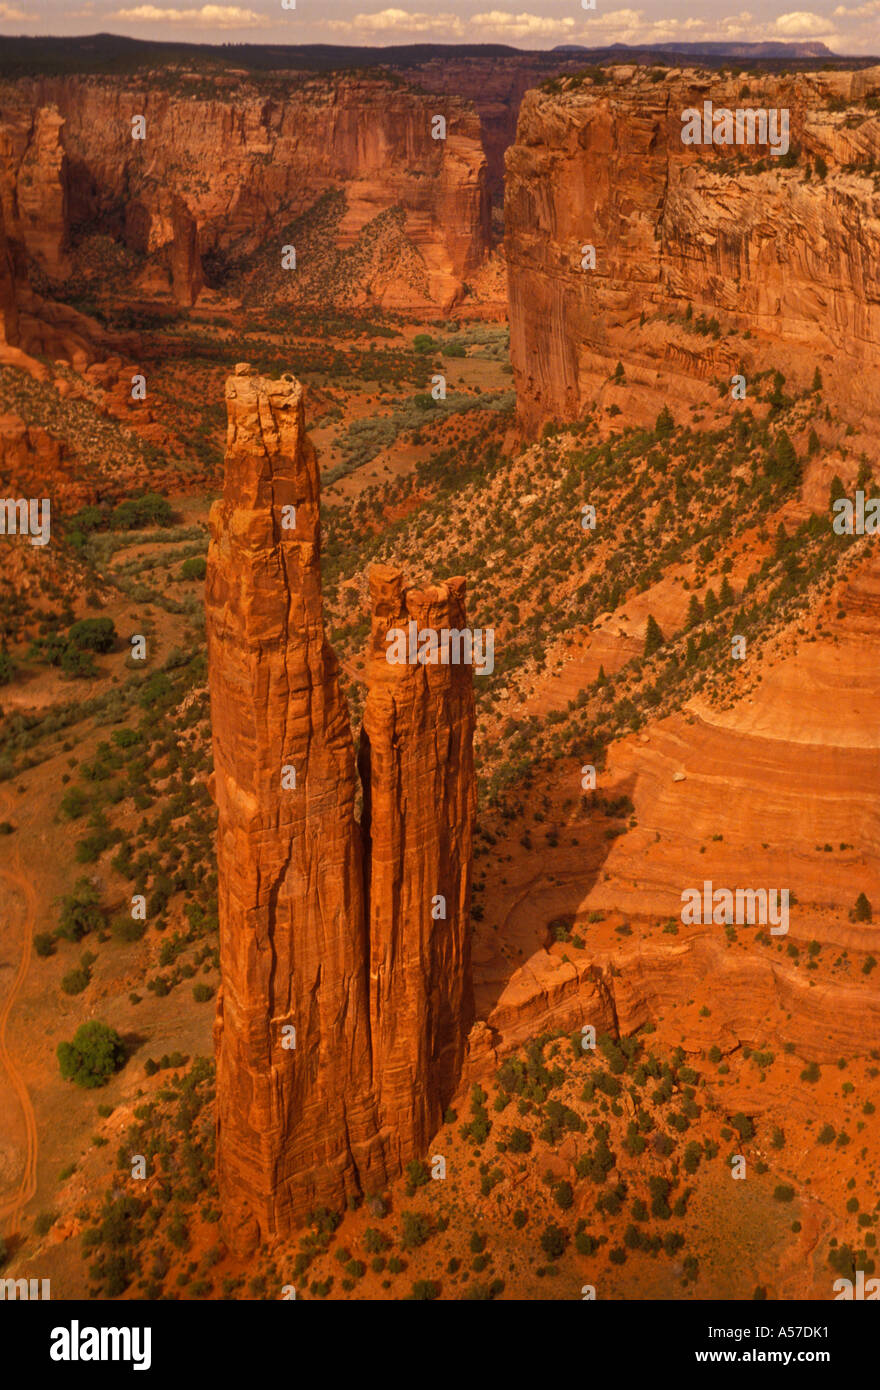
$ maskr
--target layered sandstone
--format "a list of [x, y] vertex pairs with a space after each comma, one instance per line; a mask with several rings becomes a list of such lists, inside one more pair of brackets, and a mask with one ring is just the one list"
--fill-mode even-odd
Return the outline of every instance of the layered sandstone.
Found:
[[[449, 305], [461, 292], [462, 282], [482, 264], [489, 242], [488, 192], [478, 116], [465, 101], [419, 94], [400, 81], [336, 76], [253, 83], [230, 74], [195, 89], [182, 78], [176, 89], [149, 81], [73, 77], [24, 80], [0, 86], [0, 145], [8, 209], [22, 201], [24, 173], [34, 145], [34, 112], [48, 132], [52, 111], [62, 123], [69, 229], [103, 230], [148, 261], [144, 283], [150, 285], [160, 262], [177, 302], [190, 305], [199, 292], [201, 259], [228, 266], [276, 244], [280, 253], [285, 225], [308, 211], [325, 192], [344, 189], [347, 203], [337, 234], [340, 247], [352, 246], [365, 226], [380, 213], [398, 209], [420, 269], [421, 289], [392, 280], [377, 295], [388, 305]], [[58, 203], [53, 163], [45, 194], [54, 228]], [[434, 116], [446, 117], [446, 139], [432, 138]], [[132, 118], [143, 117], [144, 139], [133, 139]], [[22, 231], [34, 255], [41, 248]]]
[[[775, 351], [777, 364], [807, 378], [820, 363], [827, 386], [845, 401], [855, 373], [859, 378], [859, 408], [880, 412], [880, 191], [872, 174], [880, 157], [880, 69], [748, 79], [673, 69], [658, 83], [632, 67], [613, 69], [609, 84], [562, 77], [554, 90], [529, 92], [521, 108], [516, 144], [507, 152], [505, 212], [512, 356], [521, 420], [528, 431], [547, 418], [576, 418], [600, 395], [619, 359], [636, 385], [661, 383], [671, 398], [677, 376], [728, 377], [739, 365], [767, 367], [761, 349]], [[687, 145], [682, 142], [682, 112], [709, 100], [717, 108], [785, 109], [790, 113], [790, 154], [784, 159], [759, 146]], [[682, 317], [687, 311], [720, 319], [720, 336], [700, 334]], [[596, 269], [582, 269], [582, 246], [595, 246]]]
[[22, 261], [20, 274], [27, 257], [51, 278], [62, 279], [69, 273], [70, 265], [66, 252], [69, 234], [67, 161], [62, 136], [64, 120], [54, 105], [38, 103], [28, 109], [8, 107], [4, 101], [0, 108], [0, 195], [8, 237], [19, 248]]
[[[224, 495], [213, 507], [206, 593], [218, 835], [219, 910], [222, 987], [216, 1027], [219, 1190], [230, 1236], [241, 1249], [293, 1228], [311, 1211], [376, 1189], [427, 1144], [457, 1081], [472, 1010], [469, 947], [470, 848], [474, 800], [472, 668], [379, 670], [380, 626], [408, 603], [398, 575], [375, 577], [374, 663], [364, 736], [364, 826], [354, 819], [357, 782], [352, 734], [333, 652], [325, 641], [321, 599], [319, 489], [316, 456], [304, 429], [302, 387], [290, 376], [271, 382], [242, 364], [226, 385], [229, 428]], [[462, 580], [408, 598], [421, 617], [464, 621]], [[432, 897], [446, 895], [446, 918], [431, 918]]]
[[[279, 1231], [317, 1205], [335, 1206], [384, 1176], [371, 1095], [367, 957], [359, 838], [354, 818], [355, 770], [347, 708], [339, 688], [336, 660], [324, 637], [320, 574], [320, 532], [317, 461], [304, 431], [302, 389], [292, 377], [274, 383], [241, 366], [226, 387], [229, 428], [224, 497], [212, 508], [207, 597], [216, 801], [219, 815], [218, 859], [222, 993], [217, 1019], [218, 1179], [224, 1211], [243, 1245]], [[295, 507], [295, 529], [284, 529], [284, 507]]]
[[426, 589], [406, 589], [399, 571], [377, 565], [370, 574], [372, 622], [368, 684], [359, 759], [364, 786], [364, 828], [369, 857], [370, 998], [374, 1085], [387, 1146], [397, 1168], [424, 1151], [457, 1087], [466, 1036], [474, 1017], [470, 949], [470, 867], [476, 791], [472, 749], [475, 718], [471, 667], [453, 664], [390, 664], [386, 636], [392, 629], [442, 632], [465, 629], [465, 579], [455, 578]]

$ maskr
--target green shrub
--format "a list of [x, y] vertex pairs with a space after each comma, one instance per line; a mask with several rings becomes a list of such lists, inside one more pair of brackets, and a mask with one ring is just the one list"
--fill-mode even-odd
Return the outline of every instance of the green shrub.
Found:
[[550, 1258], [555, 1259], [561, 1257], [567, 1246], [568, 1238], [565, 1232], [558, 1226], [553, 1223], [548, 1223], [541, 1235], [540, 1242], [542, 1249]]
[[57, 935], [73, 942], [77, 942], [85, 935], [103, 925], [103, 915], [100, 908], [99, 895], [87, 878], [81, 878], [77, 882], [73, 893], [62, 898], [60, 918]]
[[63, 975], [61, 982], [61, 989], [68, 994], [73, 995], [83, 992], [90, 982], [91, 976], [90, 971], [81, 967], [77, 967]]
[[129, 943], [141, 940], [145, 933], [147, 925], [145, 921], [136, 920], [129, 917], [120, 917], [111, 923], [111, 930], [115, 938], [120, 942]]
[[418, 1301], [424, 1301], [433, 1300], [437, 1298], [439, 1294], [439, 1285], [432, 1281], [423, 1279], [414, 1282], [411, 1292], [409, 1296], [411, 1300]]
[[428, 1239], [430, 1235], [430, 1224], [427, 1217], [420, 1213], [412, 1212], [405, 1212], [402, 1214], [401, 1243], [403, 1248], [409, 1250], [423, 1245]]
[[67, 633], [67, 644], [81, 651], [87, 651], [103, 653], [111, 650], [116, 640], [116, 632], [114, 622], [108, 618], [86, 618], [72, 624]]
[[571, 1208], [574, 1200], [572, 1187], [570, 1182], [563, 1180], [556, 1185], [553, 1192], [553, 1196], [556, 1203], [562, 1210], [567, 1210]]
[[532, 1135], [527, 1131], [521, 1128], [517, 1127], [511, 1130], [507, 1139], [508, 1148], [511, 1152], [524, 1154], [531, 1151], [533, 1142]]
[[167, 500], [156, 493], [148, 493], [138, 498], [126, 500], [115, 508], [111, 516], [111, 524], [115, 529], [130, 530], [154, 525], [163, 527], [170, 525], [173, 519], [173, 511]]
[[34, 1222], [34, 1231], [40, 1237], [45, 1236], [55, 1223], [57, 1221], [59, 1213], [55, 1211], [44, 1211], [39, 1213]]
[[80, 1026], [71, 1041], [65, 1041], [58, 1044], [57, 1055], [62, 1076], [73, 1081], [83, 1088], [92, 1089], [106, 1084], [110, 1077], [125, 1063], [125, 1051], [122, 1040], [116, 1031], [104, 1023], [94, 1020]]
[[180, 572], [180, 579], [186, 581], [203, 581], [206, 576], [207, 562], [205, 556], [191, 556], [183, 561]]

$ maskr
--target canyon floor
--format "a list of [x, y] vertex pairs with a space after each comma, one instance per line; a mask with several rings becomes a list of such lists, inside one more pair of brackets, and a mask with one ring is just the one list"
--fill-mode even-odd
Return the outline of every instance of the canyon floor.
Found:
[[[876, 970], [880, 931], [859, 902], [879, 903], [877, 775], [880, 692], [870, 660], [880, 634], [880, 573], [870, 539], [832, 536], [827, 505], [833, 479], [871, 489], [872, 440], [820, 387], [794, 389], [771, 360], [753, 398], [735, 406], [709, 381], [668, 402], [609, 379], [584, 419], [527, 442], [515, 427], [506, 323], [475, 300], [456, 318], [419, 323], [391, 314], [159, 309], [124, 325], [103, 305], [104, 328], [120, 345], [99, 370], [32, 359], [0, 366], [9, 476], [62, 439], [58, 557], [47, 577], [24, 542], [0, 584], [0, 613], [14, 676], [0, 688], [0, 879], [0, 1105], [0, 1201], [10, 1274], [51, 1277], [54, 1297], [278, 1298], [292, 1284], [298, 1298], [583, 1298], [829, 1298], [837, 1275], [875, 1267], [880, 1083]], [[401, 1182], [346, 1213], [316, 1212], [300, 1241], [236, 1261], [220, 1239], [212, 1166], [212, 1029], [219, 970], [202, 582], [209, 506], [222, 484], [223, 381], [240, 360], [305, 382], [307, 419], [323, 470], [324, 608], [356, 729], [362, 712], [367, 570], [374, 561], [399, 563], [413, 582], [467, 574], [471, 625], [495, 628], [495, 672], [476, 679], [479, 796], [473, 922], [477, 1018], [461, 1088], [432, 1147]], [[790, 889], [788, 934], [757, 925], [682, 925], [681, 890], [704, 883]], [[117, 1029], [127, 1063], [102, 1089], [81, 1091], [60, 1076], [55, 1048], [95, 1018]], [[112, 619], [114, 645], [69, 674], [51, 643], [78, 619]], [[146, 492], [167, 500], [134, 517], [113, 508]], [[794, 488], [775, 442], [784, 430], [800, 469]], [[147, 401], [131, 402], [125, 385], [136, 370], [148, 379]], [[129, 913], [136, 893], [148, 898], [148, 927]], [[135, 1155], [149, 1159], [150, 1177], [131, 1180]], [[597, 506], [596, 529], [583, 526], [582, 504]], [[747, 638], [745, 661], [730, 656], [736, 634]], [[430, 395], [437, 373], [446, 377], [445, 400]]]

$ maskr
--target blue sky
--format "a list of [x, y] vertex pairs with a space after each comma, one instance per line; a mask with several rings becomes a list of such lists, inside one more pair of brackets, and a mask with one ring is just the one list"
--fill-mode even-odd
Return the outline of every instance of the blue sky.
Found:
[[596, 10], [583, 10], [580, 0], [469, 0], [416, 0], [390, 5], [368, 0], [295, 0], [295, 9], [283, 9], [281, 0], [243, 0], [202, 4], [193, 0], [0, 0], [0, 33], [65, 35], [110, 32], [141, 38], [218, 42], [328, 43], [381, 45], [417, 42], [502, 42], [525, 48], [550, 48], [565, 41], [599, 45], [614, 42], [726, 40], [820, 40], [839, 53], [880, 53], [880, 0], [852, 0], [807, 10], [791, 10], [791, 0], [763, 1], [753, 12], [719, 0], [695, 0], [685, 8], [671, 0], [643, 0], [643, 8], [628, 8], [609, 0], [595, 0]]

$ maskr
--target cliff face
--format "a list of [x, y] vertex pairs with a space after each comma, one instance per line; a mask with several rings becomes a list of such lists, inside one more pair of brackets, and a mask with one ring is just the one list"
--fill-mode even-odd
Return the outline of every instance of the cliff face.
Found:
[[413, 67], [400, 69], [402, 76], [423, 89], [449, 97], [457, 96], [473, 102], [480, 119], [483, 146], [486, 155], [488, 184], [493, 200], [500, 204], [503, 198], [505, 152], [515, 139], [519, 107], [525, 93], [552, 73], [583, 67], [583, 61], [571, 56], [532, 53], [526, 56], [495, 55], [491, 58], [464, 57], [431, 59]]
[[[531, 91], [522, 104], [516, 143], [508, 152], [505, 209], [512, 357], [522, 423], [531, 431], [545, 418], [575, 418], [597, 398], [619, 359], [641, 382], [657, 382], [658, 372], [727, 378], [739, 365], [765, 367], [762, 350], [785, 347], [788, 362], [805, 374], [820, 362], [827, 387], [845, 400], [854, 374], [859, 373], [861, 406], [880, 413], [880, 194], [871, 171], [880, 157], [880, 69], [751, 79], [747, 85], [696, 72], [672, 71], [655, 84], [636, 68], [618, 68], [607, 85], [560, 78], [555, 91]], [[767, 146], [683, 144], [682, 112], [706, 102], [717, 108], [787, 109], [790, 114], [790, 153], [784, 158], [771, 155]], [[699, 333], [683, 316], [688, 309], [720, 320], [718, 335]], [[581, 268], [583, 245], [595, 246], [596, 269]]]
[[62, 136], [64, 121], [55, 106], [44, 104], [28, 108], [10, 108], [4, 99], [0, 104], [0, 195], [9, 239], [17, 249], [20, 262], [19, 273], [23, 272], [28, 258], [51, 278], [61, 279], [69, 273], [70, 266], [66, 251], [69, 232], [67, 187], [68, 171]]
[[370, 996], [375, 1088], [387, 1144], [397, 1167], [423, 1153], [458, 1085], [465, 1040], [474, 1016], [470, 944], [470, 867], [476, 791], [472, 747], [475, 720], [472, 675], [468, 666], [388, 664], [386, 636], [391, 629], [406, 630], [413, 619], [421, 630], [464, 629], [464, 579], [422, 590], [406, 590], [398, 571], [378, 565], [371, 573], [372, 635], [360, 759], [365, 792], [365, 826], [369, 848]]
[[[440, 99], [415, 92], [401, 83], [351, 78], [307, 79], [257, 87], [229, 74], [197, 90], [183, 81], [175, 92], [166, 85], [74, 77], [20, 81], [0, 86], [0, 154], [6, 142], [7, 203], [25, 200], [24, 174], [35, 143], [34, 130], [61, 120], [69, 225], [102, 229], [144, 256], [162, 259], [178, 302], [192, 303], [200, 289], [199, 257], [239, 260], [277, 241], [279, 262], [284, 225], [307, 211], [323, 193], [343, 187], [348, 202], [338, 244], [351, 245], [369, 220], [392, 208], [402, 209], [405, 233], [423, 264], [424, 304], [450, 304], [485, 256], [489, 241], [488, 198], [478, 116], [458, 98]], [[431, 138], [434, 114], [447, 117], [446, 139]], [[46, 193], [57, 221], [55, 166]], [[144, 139], [132, 138], [132, 119], [143, 117]], [[397, 303], [394, 286], [386, 286], [382, 302]]]
[[[218, 864], [222, 989], [216, 1027], [219, 1186], [228, 1232], [240, 1249], [294, 1227], [315, 1206], [339, 1207], [348, 1196], [375, 1190], [425, 1145], [457, 1078], [472, 1009], [467, 940], [473, 783], [471, 671], [463, 668], [412, 671], [369, 697], [370, 755], [364, 774], [373, 850], [371, 865], [354, 813], [356, 777], [352, 736], [333, 654], [324, 637], [320, 580], [319, 484], [315, 454], [304, 430], [301, 386], [291, 377], [273, 383], [241, 365], [226, 385], [229, 430], [224, 497], [213, 507], [206, 593], [218, 829]], [[452, 582], [431, 611], [463, 618], [463, 584]], [[446, 921], [431, 921], [430, 897], [445, 892], [449, 906]]]
[[6, 235], [2, 204], [0, 204], [0, 343], [15, 345], [18, 339], [18, 313], [13, 259]]

